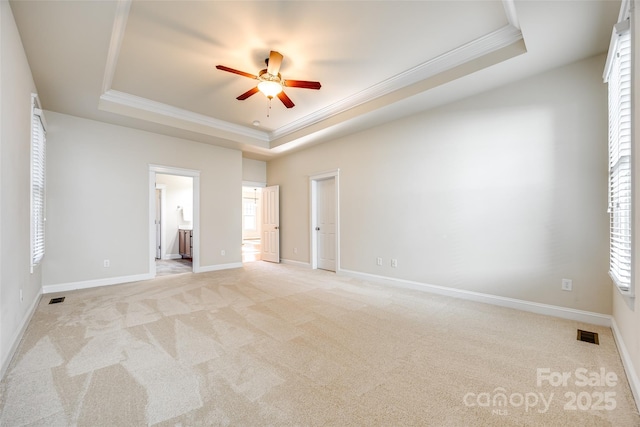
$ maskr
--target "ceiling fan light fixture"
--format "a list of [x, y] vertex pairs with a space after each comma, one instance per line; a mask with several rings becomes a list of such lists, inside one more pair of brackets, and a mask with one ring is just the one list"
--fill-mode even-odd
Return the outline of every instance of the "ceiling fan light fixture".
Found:
[[283, 89], [281, 83], [277, 81], [261, 81], [257, 86], [260, 91], [268, 98], [272, 98], [278, 95]]
[[285, 86], [290, 87], [319, 90], [321, 86], [320, 82], [315, 81], [293, 80], [284, 80], [279, 72], [283, 57], [279, 52], [271, 51], [269, 57], [265, 61], [267, 68], [261, 70], [257, 76], [246, 72], [227, 67], [223, 65], [216, 65], [217, 69], [250, 78], [254, 80], [258, 80], [258, 84], [236, 98], [237, 100], [242, 101], [250, 97], [259, 92], [263, 93], [269, 100], [269, 108], [271, 108], [271, 101], [276, 95], [286, 108], [293, 108], [295, 105], [283, 90]]

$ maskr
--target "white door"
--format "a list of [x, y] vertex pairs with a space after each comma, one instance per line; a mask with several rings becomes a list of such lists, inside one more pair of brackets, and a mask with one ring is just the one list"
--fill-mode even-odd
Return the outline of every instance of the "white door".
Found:
[[335, 179], [331, 178], [317, 181], [316, 193], [317, 199], [316, 205], [317, 209], [316, 217], [317, 221], [315, 230], [317, 234], [316, 239], [317, 248], [316, 252], [317, 256], [317, 268], [333, 271], [336, 271], [336, 209], [335, 186]]
[[262, 188], [262, 221], [261, 236], [262, 260], [278, 263], [280, 262], [279, 247], [279, 186], [274, 186]]

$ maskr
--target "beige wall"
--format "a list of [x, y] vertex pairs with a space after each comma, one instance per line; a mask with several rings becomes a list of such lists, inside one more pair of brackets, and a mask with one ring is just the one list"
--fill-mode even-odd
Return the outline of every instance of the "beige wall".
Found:
[[[43, 279], [45, 286], [147, 274], [149, 269], [149, 164], [196, 170], [200, 171], [200, 267], [205, 269], [241, 261], [241, 199], [242, 165], [241, 153], [237, 151], [88, 120], [47, 111], [50, 128], [48, 139], [47, 237]], [[110, 268], [103, 268], [104, 259], [110, 259]]]
[[259, 183], [266, 183], [266, 162], [252, 159], [242, 158], [243, 170], [243, 176], [242, 178], [244, 182]]
[[[270, 161], [267, 167], [269, 185], [281, 185], [281, 254], [284, 259], [309, 263], [309, 175], [340, 168], [341, 269], [608, 314], [611, 314], [611, 282], [607, 274], [608, 245], [606, 117], [606, 88], [601, 79], [605, 56], [598, 56], [443, 107]], [[573, 279], [573, 292], [561, 291], [562, 278]], [[384, 266], [376, 266], [375, 257], [383, 257]], [[398, 259], [398, 268], [390, 267], [390, 258]]]
[[[615, 330], [618, 334], [618, 345], [621, 351], [631, 386], [636, 399], [636, 403], [640, 403], [640, 379], [637, 375], [640, 371], [640, 312], [637, 298], [631, 298], [624, 296], [613, 286], [613, 314]], [[640, 163], [640, 150], [635, 149], [634, 154], [635, 173], [634, 184], [635, 209], [634, 232], [635, 249], [634, 262], [634, 281], [636, 294], [640, 294], [640, 285], [638, 281], [640, 277], [640, 257], [638, 253], [640, 237], [640, 202], [640, 181], [638, 172]], [[640, 62], [637, 54], [640, 50], [640, 32], [634, 31], [634, 45], [635, 45], [633, 86], [635, 106], [640, 106], [640, 91], [636, 88], [640, 79]], [[637, 22], [640, 17], [640, 12], [637, 7], [631, 9], [633, 16], [632, 22]], [[634, 120], [636, 124], [640, 123], [640, 108], [634, 108]], [[634, 132], [635, 143], [637, 148], [639, 132], [637, 126]]]
[[[6, 369], [12, 349], [16, 345], [33, 307], [39, 298], [41, 290], [41, 269], [37, 266], [32, 275], [30, 268], [30, 162], [31, 93], [37, 92], [9, 4], [5, 1], [0, 1], [0, 163], [0, 359], [1, 375]], [[19, 298], [22, 289], [23, 299]]]

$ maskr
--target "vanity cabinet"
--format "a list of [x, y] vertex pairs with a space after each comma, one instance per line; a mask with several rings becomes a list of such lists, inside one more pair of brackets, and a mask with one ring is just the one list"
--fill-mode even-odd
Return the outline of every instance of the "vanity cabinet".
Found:
[[192, 230], [179, 229], [179, 254], [184, 258], [192, 258]]

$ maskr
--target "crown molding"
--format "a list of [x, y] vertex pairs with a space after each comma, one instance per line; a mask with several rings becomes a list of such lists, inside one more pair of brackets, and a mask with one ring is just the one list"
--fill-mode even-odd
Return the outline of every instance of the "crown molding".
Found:
[[99, 109], [128, 116], [133, 112], [135, 117], [161, 124], [168, 124], [166, 118], [174, 119], [170, 125], [185, 130], [216, 136], [235, 139], [239, 136], [244, 138], [243, 142], [256, 145], [262, 148], [268, 148], [269, 137], [266, 133], [206, 116], [130, 94], [112, 89], [113, 81], [122, 44], [124, 37], [132, 0], [118, 0], [115, 15], [103, 80], [102, 91], [99, 102]]
[[502, 0], [503, 5], [507, 19], [510, 25], [520, 30], [520, 26], [516, 11], [515, 4], [515, 0]]
[[[99, 109], [129, 116], [132, 110], [137, 111], [136, 117], [161, 124], [173, 126], [185, 130], [198, 132], [214, 136], [229, 138], [229, 134], [242, 137], [242, 142], [254, 143], [267, 149], [267, 144], [269, 140], [268, 133], [231, 123], [155, 101], [145, 98], [114, 90], [109, 90], [100, 96]], [[169, 124], [166, 119], [173, 119]]]
[[432, 77], [483, 56], [499, 50], [523, 39], [521, 31], [517, 28], [510, 24], [500, 29], [472, 41], [381, 82], [371, 87], [344, 99], [316, 112], [275, 130], [269, 133], [270, 141], [281, 138], [306, 127], [323, 121], [338, 114], [418, 82]]
[[110, 42], [103, 80], [102, 93], [105, 93], [111, 89], [117, 63], [117, 61], [124, 36], [129, 13], [132, 0], [119, 0], [117, 3], [115, 17]]

